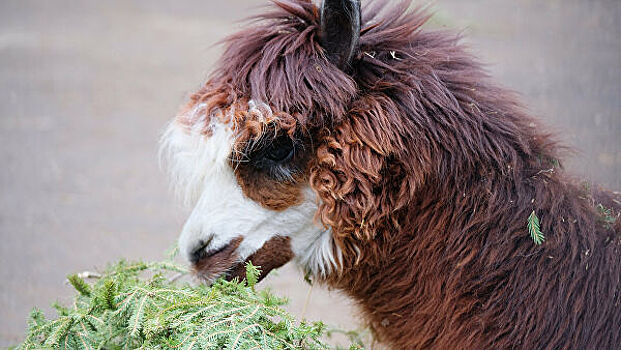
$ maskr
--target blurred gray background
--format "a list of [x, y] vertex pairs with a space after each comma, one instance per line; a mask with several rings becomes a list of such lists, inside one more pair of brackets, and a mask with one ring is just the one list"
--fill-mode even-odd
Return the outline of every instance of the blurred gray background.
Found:
[[[29, 309], [38, 304], [51, 316], [49, 304], [70, 291], [63, 283], [67, 273], [94, 269], [118, 258], [157, 259], [174, 243], [186, 214], [174, 204], [163, 172], [158, 169], [157, 152], [159, 133], [190, 93], [202, 83], [221, 48], [212, 44], [240, 26], [236, 21], [256, 12], [256, 6], [267, 0], [222, 1], [208, 0], [167, 1], [159, 0], [54, 0], [1, 0], [0, 11], [0, 348], [21, 341]], [[521, 93], [527, 105], [579, 152], [566, 163], [571, 170], [613, 189], [621, 190], [621, 0], [474, 0], [436, 0], [433, 6], [437, 14], [430, 25], [462, 29], [472, 49], [502, 84]], [[342, 296], [314, 287], [305, 316], [354, 329], [359, 322], [354, 308]], [[290, 296], [289, 311], [302, 315], [308, 288], [297, 269], [288, 265], [266, 281], [278, 294]]]

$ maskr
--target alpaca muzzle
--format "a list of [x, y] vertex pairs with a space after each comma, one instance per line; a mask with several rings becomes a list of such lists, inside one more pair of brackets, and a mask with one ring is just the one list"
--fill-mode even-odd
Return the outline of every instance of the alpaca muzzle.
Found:
[[217, 249], [209, 250], [205, 250], [209, 243], [201, 244], [192, 254], [191, 261], [195, 275], [200, 279], [208, 283], [212, 283], [216, 279], [220, 277], [230, 280], [237, 278], [241, 280], [246, 277], [246, 265], [249, 261], [254, 265], [260, 267], [261, 272], [259, 278], [259, 282], [272, 270], [282, 266], [293, 259], [294, 255], [291, 248], [290, 238], [286, 237], [276, 236], [269, 240], [258, 250], [245, 260], [241, 260], [237, 250], [244, 238], [239, 236], [224, 246]]

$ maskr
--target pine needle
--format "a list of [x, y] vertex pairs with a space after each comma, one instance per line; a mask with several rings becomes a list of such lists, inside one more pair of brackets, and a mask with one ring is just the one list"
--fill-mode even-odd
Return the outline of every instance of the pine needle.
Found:
[[72, 274], [74, 275], [69, 275], [67, 278], [68, 280], [71, 284], [78, 292], [84, 296], [90, 296], [91, 294], [90, 286], [81, 278], [76, 274]]
[[596, 209], [600, 217], [600, 221], [602, 222], [604, 227], [607, 229], [612, 229], [612, 228], [616, 222], [617, 218], [613, 216], [613, 212], [611, 208], [607, 208], [602, 204], [601, 203], [596, 206]]
[[543, 233], [541, 232], [539, 219], [536, 214], [534, 209], [528, 218], [528, 230], [530, 234], [531, 237], [536, 245], [540, 245], [545, 241], [545, 237]]
[[255, 266], [250, 262], [249, 261], [246, 265], [246, 279], [248, 286], [254, 290], [254, 287], [257, 282], [260, 275], [260, 269]]
[[100, 296], [104, 305], [107, 309], [113, 310], [115, 308], [114, 299], [114, 298], [116, 294], [116, 285], [114, 281], [112, 280], [106, 280], [104, 283], [103, 287], [101, 290]]

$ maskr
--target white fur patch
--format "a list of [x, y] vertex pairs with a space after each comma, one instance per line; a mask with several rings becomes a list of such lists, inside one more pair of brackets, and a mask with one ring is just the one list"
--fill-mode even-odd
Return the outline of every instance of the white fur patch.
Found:
[[[317, 276], [325, 277], [335, 270], [342, 266], [342, 253], [339, 247], [334, 243], [331, 229], [314, 231], [313, 233], [307, 232], [291, 235], [292, 249], [294, 253], [296, 262], [306, 271], [310, 272], [312, 275]], [[309, 186], [304, 192], [306, 199], [305, 203], [312, 202], [313, 214], [317, 210], [316, 201], [316, 195]]]
[[[167, 160], [171, 180], [176, 192], [185, 204], [193, 208], [179, 238], [179, 246], [182, 256], [189, 259], [201, 242], [211, 241], [205, 250], [216, 250], [226, 245], [233, 239], [242, 235], [244, 239], [236, 251], [242, 261], [248, 258], [274, 236], [286, 236], [291, 238], [293, 252], [296, 256], [296, 261], [306, 270], [316, 275], [325, 276], [339, 266], [342, 258], [340, 250], [334, 244], [331, 232], [314, 223], [313, 217], [317, 209], [315, 193], [309, 187], [302, 193], [305, 197], [301, 204], [289, 208], [283, 211], [275, 211], [267, 209], [245, 196], [230, 165], [229, 159], [234, 141], [234, 134], [229, 125], [221, 123], [219, 118], [210, 118], [210, 136], [204, 133], [206, 121], [204, 105], [197, 105], [190, 113], [196, 116], [204, 115], [196, 119], [192, 127], [188, 127], [176, 120], [171, 123], [162, 138], [161, 153]], [[261, 114], [272, 113], [268, 105], [251, 103], [250, 110], [253, 114]]]

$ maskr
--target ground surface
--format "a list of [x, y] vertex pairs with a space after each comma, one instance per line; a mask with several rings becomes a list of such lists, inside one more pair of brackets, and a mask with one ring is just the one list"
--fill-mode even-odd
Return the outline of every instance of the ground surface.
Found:
[[[236, 28], [234, 21], [251, 14], [250, 8], [265, 1], [220, 1], [198, 0], [170, 2], [161, 0], [57, 1], [3, 0], [0, 4], [0, 279], [0, 347], [17, 343], [23, 334], [27, 312], [35, 305], [45, 306], [68, 290], [62, 281], [68, 272], [90, 269], [121, 257], [155, 259], [175, 240], [186, 215], [173, 204], [164, 176], [157, 166], [157, 140], [162, 128], [190, 92], [202, 82], [220, 49], [211, 45]], [[580, 151], [568, 164], [575, 171], [617, 190], [621, 189], [621, 1], [555, 0], [484, 1], [436, 0], [437, 24], [464, 29], [475, 52], [491, 65], [490, 70], [503, 84], [522, 93], [530, 108], [563, 136], [565, 141]], [[353, 326], [359, 321], [352, 307], [339, 295], [315, 288], [305, 317]], [[267, 281], [276, 291], [291, 298], [290, 310], [300, 316], [308, 289], [299, 273], [290, 265]]]

